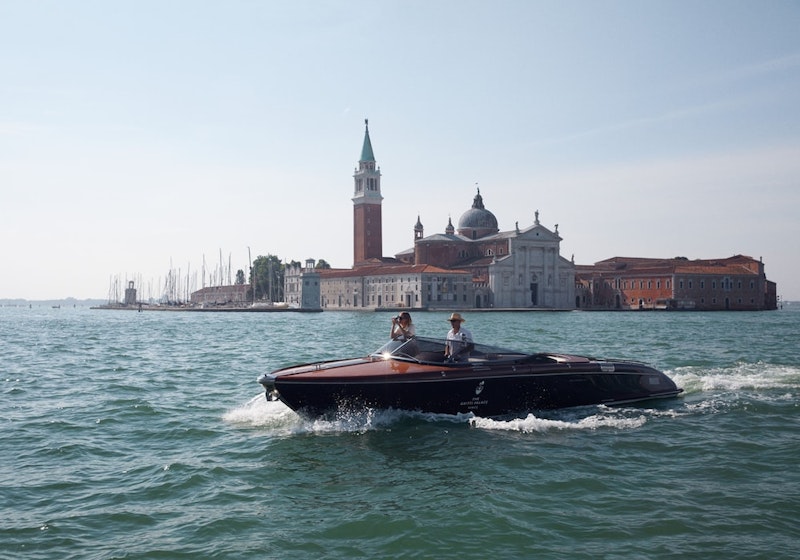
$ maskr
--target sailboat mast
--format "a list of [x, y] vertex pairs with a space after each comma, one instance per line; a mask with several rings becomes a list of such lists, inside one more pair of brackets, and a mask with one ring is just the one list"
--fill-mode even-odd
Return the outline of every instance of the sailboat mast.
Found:
[[255, 276], [252, 265], [252, 261], [250, 248], [248, 245], [248, 258], [250, 270], [250, 279], [252, 298], [252, 303], [255, 304], [255, 286], [254, 282], [255, 280]]

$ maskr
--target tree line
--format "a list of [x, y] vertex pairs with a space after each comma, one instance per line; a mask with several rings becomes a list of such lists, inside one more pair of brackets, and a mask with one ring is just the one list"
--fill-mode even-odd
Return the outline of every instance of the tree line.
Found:
[[[244, 270], [240, 269], [237, 271], [235, 284], [240, 285], [248, 283], [250, 287], [247, 292], [247, 299], [251, 301], [266, 300], [274, 302], [284, 301], [284, 279], [286, 267], [302, 265], [297, 261], [292, 261], [288, 263], [283, 263], [280, 258], [271, 254], [256, 257], [252, 263], [249, 279], [246, 279]], [[319, 259], [315, 264], [315, 269], [329, 269], [332, 267], [323, 259]]]

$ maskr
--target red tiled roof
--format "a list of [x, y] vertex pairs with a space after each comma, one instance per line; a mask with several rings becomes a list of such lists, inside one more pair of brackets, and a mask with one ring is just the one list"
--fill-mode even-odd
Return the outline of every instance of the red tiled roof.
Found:
[[611, 275], [635, 276], [644, 275], [650, 276], [678, 274], [731, 275], [759, 274], [759, 262], [750, 257], [742, 255], [735, 255], [729, 258], [717, 259], [699, 259], [691, 260], [681, 257], [669, 259], [628, 257], [614, 257], [598, 262], [593, 265], [576, 265], [576, 272], [577, 276], [596, 275], [602, 276]]

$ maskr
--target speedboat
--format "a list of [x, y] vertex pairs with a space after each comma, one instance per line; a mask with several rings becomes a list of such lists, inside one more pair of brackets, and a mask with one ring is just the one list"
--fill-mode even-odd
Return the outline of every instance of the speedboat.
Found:
[[419, 337], [405, 341], [391, 341], [366, 357], [316, 362], [282, 368], [259, 376], [258, 381], [265, 389], [268, 400], [279, 400], [301, 415], [313, 417], [365, 409], [397, 409], [448, 414], [471, 413], [477, 416], [492, 417], [523, 413], [527, 411], [593, 405], [618, 405], [649, 400], [675, 397], [683, 391], [667, 375], [641, 362], [603, 359], [560, 353], [526, 353], [477, 343], [458, 360], [445, 360], [445, 340]]

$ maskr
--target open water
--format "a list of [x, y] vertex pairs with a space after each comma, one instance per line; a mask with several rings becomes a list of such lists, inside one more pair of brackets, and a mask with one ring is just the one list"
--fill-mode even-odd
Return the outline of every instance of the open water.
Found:
[[[800, 304], [772, 312], [611, 313], [591, 312], [466, 313], [467, 325], [479, 341], [534, 351], [551, 350], [644, 360], [663, 370], [685, 388], [685, 397], [644, 406], [539, 412], [511, 421], [373, 410], [328, 422], [303, 420], [280, 403], [266, 402], [256, 378], [262, 372], [300, 361], [365, 355], [386, 340], [390, 326], [388, 313], [252, 314], [104, 311], [81, 308], [0, 308], [0, 558], [28, 559], [473, 558], [601, 559], [606, 558], [789, 559], [800, 555]], [[448, 327], [445, 313], [413, 313], [419, 335], [443, 336]]]

